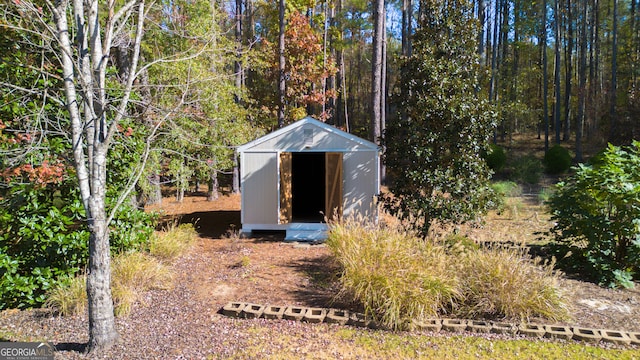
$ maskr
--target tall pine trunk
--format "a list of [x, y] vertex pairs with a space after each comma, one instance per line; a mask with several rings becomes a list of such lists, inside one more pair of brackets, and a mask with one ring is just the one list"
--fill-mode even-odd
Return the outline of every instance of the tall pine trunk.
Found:
[[374, 7], [374, 22], [373, 53], [371, 63], [372, 63], [371, 104], [370, 135], [370, 139], [378, 145], [381, 134], [380, 126], [381, 120], [382, 86], [383, 48], [384, 34], [384, 0], [375, 0]]
[[554, 12], [555, 16], [554, 23], [554, 35], [555, 39], [554, 48], [555, 57], [554, 64], [554, 86], [555, 90], [554, 115], [555, 143], [560, 145], [561, 123], [561, 101], [562, 97], [561, 94], [560, 71], [561, 67], [560, 44], [561, 40], [560, 29], [560, 20], [561, 16], [560, 11], [559, 0], [554, 0]]
[[277, 117], [278, 121], [278, 127], [281, 128], [285, 125], [285, 94], [286, 90], [285, 67], [285, 0], [279, 0], [279, 44], [278, 48], [279, 58], [279, 65], [278, 67], [279, 71], [278, 94], [278, 113]]
[[572, 82], [573, 74], [573, 50], [574, 46], [573, 15], [571, 0], [567, 0], [567, 45], [565, 53], [565, 77], [564, 112], [563, 141], [568, 141], [570, 137], [570, 133], [571, 123], [570, 118]]

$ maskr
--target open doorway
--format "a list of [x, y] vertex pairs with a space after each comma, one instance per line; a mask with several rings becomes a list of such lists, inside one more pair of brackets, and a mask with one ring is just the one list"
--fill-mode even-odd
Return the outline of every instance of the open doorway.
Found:
[[292, 153], [291, 164], [292, 222], [322, 222], [324, 218], [325, 206], [325, 174], [326, 169], [325, 162], [325, 153], [321, 152], [298, 152]]
[[283, 224], [295, 222], [324, 222], [325, 216], [332, 218], [342, 216], [342, 194], [343, 190], [342, 153], [334, 152], [282, 152], [279, 157], [280, 169], [280, 206], [279, 223]]

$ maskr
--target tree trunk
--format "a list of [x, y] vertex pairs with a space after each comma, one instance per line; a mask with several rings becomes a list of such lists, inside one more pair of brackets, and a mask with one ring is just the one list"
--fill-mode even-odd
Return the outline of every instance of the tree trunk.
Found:
[[[336, 80], [336, 89], [338, 93], [335, 124], [340, 127], [346, 127], [347, 107], [346, 81], [345, 77], [344, 54], [343, 48], [341, 45], [336, 51], [336, 65], [337, 69]], [[338, 40], [342, 41], [344, 37], [343, 26], [341, 22], [336, 22]], [[342, 0], [336, 0], [336, 11], [338, 15], [342, 15]]]
[[[74, 167], [90, 233], [87, 289], [89, 316], [89, 333], [88, 352], [99, 352], [113, 345], [118, 339], [112, 302], [109, 236], [109, 223], [118, 207], [128, 198], [135, 184], [136, 180], [121, 195], [108, 217], [106, 212], [107, 150], [120, 122], [126, 114], [137, 71], [145, 12], [143, 0], [126, 4], [122, 9], [115, 9], [115, 2], [110, 2], [103, 16], [99, 0], [56, 1], [55, 6], [49, 9], [53, 14], [56, 26], [55, 41], [59, 49], [56, 50], [64, 79], [64, 94], [71, 127], [70, 139], [73, 150]], [[130, 46], [133, 51], [128, 62], [128, 72], [122, 82], [121, 93], [116, 101], [107, 105], [106, 76], [110, 54], [114, 38], [122, 34], [113, 26], [120, 20], [124, 22], [131, 21], [136, 30]], [[113, 19], [124, 14], [117, 10], [121, 10], [131, 16]], [[143, 171], [138, 170], [136, 181]], [[73, 33], [75, 44], [70, 37]], [[101, 22], [106, 19], [104, 27]], [[68, 20], [74, 22], [69, 26]]]
[[[382, 29], [382, 59], [381, 80], [380, 115], [380, 136], [382, 136], [386, 127], [386, 110], [387, 100], [386, 102], [387, 94], [387, 57], [386, 16], [382, 15], [382, 20], [383, 24]], [[382, 184], [386, 184], [386, 168], [383, 161], [380, 165], [380, 181]]]
[[555, 16], [554, 23], [554, 35], [555, 39], [554, 48], [555, 57], [554, 66], [554, 84], [555, 92], [554, 115], [555, 143], [560, 145], [561, 123], [561, 94], [560, 71], [561, 67], [560, 46], [561, 39], [560, 30], [560, 20], [561, 16], [560, 11], [559, 0], [554, 0], [554, 12]]
[[576, 151], [576, 162], [583, 162], [582, 140], [583, 130], [585, 119], [586, 108], [585, 110], [587, 92], [586, 85], [586, 76], [587, 38], [587, 8], [588, 6], [586, 2], [582, 2], [582, 7], [581, 11], [582, 15], [580, 31], [580, 43], [579, 66], [578, 71], [579, 75], [578, 84], [578, 100], [577, 117], [575, 147]]
[[94, 187], [98, 192], [91, 197], [89, 204], [90, 214], [87, 221], [90, 233], [89, 246], [89, 260], [86, 283], [88, 300], [89, 326], [89, 341], [88, 348], [92, 351], [110, 348], [119, 338], [115, 325], [114, 309], [111, 290], [111, 264], [109, 240], [109, 229], [106, 220], [105, 204], [106, 190], [106, 151], [94, 155], [96, 161], [93, 176]]
[[573, 73], [573, 56], [572, 58], [574, 43], [574, 36], [573, 25], [574, 21], [571, 0], [567, 0], [567, 48], [565, 52], [565, 91], [564, 102], [565, 106], [564, 113], [563, 141], [569, 141], [570, 135], [570, 126], [571, 122], [570, 117], [572, 83]]
[[375, 0], [374, 21], [373, 53], [371, 62], [372, 66], [371, 99], [370, 139], [378, 145], [381, 135], [380, 126], [381, 119], [382, 87], [383, 48], [384, 30], [384, 0]]
[[237, 152], [234, 151], [233, 169], [232, 182], [232, 194], [239, 194], [241, 190], [240, 187], [240, 178], [238, 162]]
[[[489, 92], [488, 94], [490, 102], [495, 102], [497, 97], [497, 69], [498, 35], [498, 25], [499, 21], [498, 17], [499, 9], [499, 2], [500, 1], [496, 0], [493, 22], [492, 41], [490, 41], [491, 47], [491, 72], [490, 77]], [[497, 129], [494, 129], [493, 134], [493, 142], [497, 144]]]
[[403, 0], [402, 7], [402, 34], [401, 32], [402, 40], [402, 55], [406, 56], [410, 56], [412, 51], [411, 49], [412, 45], [411, 41], [412, 29], [413, 11], [413, 7], [412, 0]]
[[148, 181], [152, 188], [146, 200], [145, 205], [158, 204], [162, 203], [161, 181], [159, 174], [155, 173], [156, 174], [151, 175]]
[[279, 102], [278, 111], [278, 128], [284, 127], [285, 123], [285, 94], [286, 90], [285, 67], [285, 0], [279, 0], [279, 45], [278, 49], [279, 53], [279, 72], [278, 95]]
[[478, 46], [478, 53], [480, 57], [481, 62], [485, 55], [484, 46], [485, 48], [485, 36], [486, 16], [485, 9], [486, 5], [485, 0], [478, 0], [478, 19], [479, 23]]
[[610, 128], [609, 141], [615, 144], [618, 142], [619, 133], [618, 132], [618, 122], [616, 109], [617, 93], [617, 51], [618, 53], [617, 44], [617, 33], [618, 11], [618, 0], [613, 0], [613, 8], [612, 49], [611, 72], [610, 101], [610, 108], [609, 112], [610, 118]]
[[208, 191], [207, 200], [210, 201], [214, 201], [218, 199], [219, 197], [219, 184], [217, 171], [215, 169], [211, 169], [210, 176], [208, 183]]
[[243, 48], [243, 43], [242, 16], [242, 8], [243, 0], [235, 0], [235, 24], [234, 31], [235, 29], [236, 52], [236, 58], [234, 62], [235, 84], [237, 90], [234, 97], [237, 104], [241, 103], [241, 99], [239, 95], [242, 88], [243, 87], [244, 71], [241, 60]]
[[547, 4], [546, 0], [543, 0], [542, 5], [542, 27], [541, 31], [542, 37], [540, 44], [542, 49], [543, 65], [543, 113], [544, 123], [545, 145], [545, 154], [549, 148], [549, 126], [548, 103], [548, 71], [547, 69], [548, 65], [547, 56], [547, 19], [546, 14]]

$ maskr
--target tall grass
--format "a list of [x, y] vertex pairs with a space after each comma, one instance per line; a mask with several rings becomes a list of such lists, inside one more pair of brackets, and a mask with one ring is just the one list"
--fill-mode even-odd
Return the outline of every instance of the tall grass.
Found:
[[529, 259], [522, 249], [481, 249], [465, 253], [458, 258], [459, 274], [461, 274], [465, 302], [460, 308], [459, 313], [464, 316], [476, 316], [505, 318], [525, 320], [534, 317], [541, 317], [553, 320], [560, 320], [568, 317], [568, 308], [563, 297], [563, 293], [558, 285], [558, 276], [553, 270], [553, 264], [541, 264], [539, 259]]
[[[114, 302], [114, 311], [117, 316], [128, 314], [135, 302], [139, 301], [142, 292], [154, 289], [169, 289], [172, 285], [173, 275], [170, 269], [156, 258], [143, 253], [135, 252], [119, 255], [112, 261], [112, 294]], [[63, 316], [70, 315], [79, 315], [86, 311], [87, 298], [86, 289], [86, 275], [80, 275], [53, 289], [49, 292], [45, 306], [56, 311]]]
[[149, 248], [149, 252], [153, 255], [163, 260], [170, 261], [180, 256], [190, 249], [198, 238], [197, 232], [192, 224], [181, 224], [179, 225], [171, 224], [165, 231], [155, 232], [150, 240]]
[[[141, 252], [134, 252], [117, 255], [112, 261], [112, 293], [116, 315], [125, 315], [129, 313], [132, 307], [140, 298], [141, 293], [153, 289], [167, 289], [172, 286], [173, 276], [171, 269], [165, 264], [182, 255], [190, 249], [199, 236], [191, 224], [184, 224], [178, 226], [172, 225], [166, 231], [156, 232], [150, 240], [149, 253]], [[85, 313], [87, 301], [86, 290], [86, 276], [82, 275], [72, 279], [49, 291], [45, 306], [55, 310], [63, 315], [73, 315]]]
[[340, 224], [333, 224], [327, 243], [342, 268], [342, 285], [341, 296], [352, 297], [363, 305], [367, 314], [371, 316], [381, 325], [391, 328], [401, 328], [408, 319], [424, 319], [447, 311], [451, 304], [461, 296], [457, 278], [449, 273], [450, 269], [445, 264], [447, 257], [443, 247], [438, 247], [426, 242], [421, 242], [412, 234], [397, 227], [376, 227], [357, 221], [346, 220]]
[[567, 317], [566, 306], [551, 266], [528, 260], [523, 253], [515, 250], [492, 250], [464, 245], [464, 251], [446, 241], [423, 240], [400, 226], [377, 226], [353, 220], [332, 223], [327, 244], [342, 269], [340, 297], [351, 297], [363, 306], [366, 313], [383, 326], [395, 329], [404, 328], [413, 320], [445, 315], [452, 316], [488, 316], [501, 318], [524, 319], [539, 316], [555, 320]]

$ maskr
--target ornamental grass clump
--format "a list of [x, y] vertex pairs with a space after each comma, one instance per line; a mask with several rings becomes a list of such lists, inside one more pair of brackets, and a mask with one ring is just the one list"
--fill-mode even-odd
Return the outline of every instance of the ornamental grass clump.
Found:
[[182, 255], [187, 252], [198, 238], [197, 232], [192, 224], [180, 224], [179, 226], [171, 225], [164, 231], [154, 233], [150, 240], [149, 251], [152, 255], [166, 261], [170, 261]]
[[420, 240], [413, 234], [396, 227], [380, 227], [353, 220], [333, 224], [327, 243], [342, 268], [341, 285], [341, 296], [346, 296], [362, 304], [367, 315], [384, 327], [394, 329], [404, 328], [413, 319], [425, 319], [447, 311], [460, 297], [458, 281], [446, 264], [448, 260], [443, 248]]
[[567, 305], [557, 283], [558, 275], [554, 273], [552, 264], [542, 264], [536, 260], [531, 260], [522, 250], [510, 249], [488, 249], [468, 244], [452, 244], [458, 237], [451, 237], [444, 241], [435, 241], [420, 238], [400, 225], [388, 226], [379, 226], [357, 220], [345, 220], [331, 224], [327, 244], [341, 268], [340, 287], [340, 297], [352, 300], [363, 306], [365, 313], [378, 324], [391, 329], [403, 329], [409, 327], [412, 321], [445, 316], [522, 320], [540, 316], [554, 321], [568, 318]]
[[459, 313], [465, 317], [502, 318], [515, 319], [525, 321], [533, 317], [540, 317], [555, 321], [567, 319], [569, 315], [568, 306], [564, 299], [564, 295], [559, 286], [559, 276], [553, 269], [553, 263], [544, 264], [538, 259], [530, 259], [523, 248], [517, 249], [482, 249], [461, 254], [456, 263], [459, 269], [465, 302], [460, 306]]
[[[171, 269], [155, 258], [146, 254], [138, 252], [134, 252], [120, 255], [113, 259], [112, 266], [112, 291], [115, 315], [127, 315], [131, 310], [132, 305], [138, 300], [142, 292], [153, 289], [168, 289], [172, 286], [173, 276]], [[86, 310], [87, 299], [86, 288], [86, 276], [84, 274], [71, 279], [52, 289], [48, 294], [45, 306], [64, 316], [83, 314]]]

